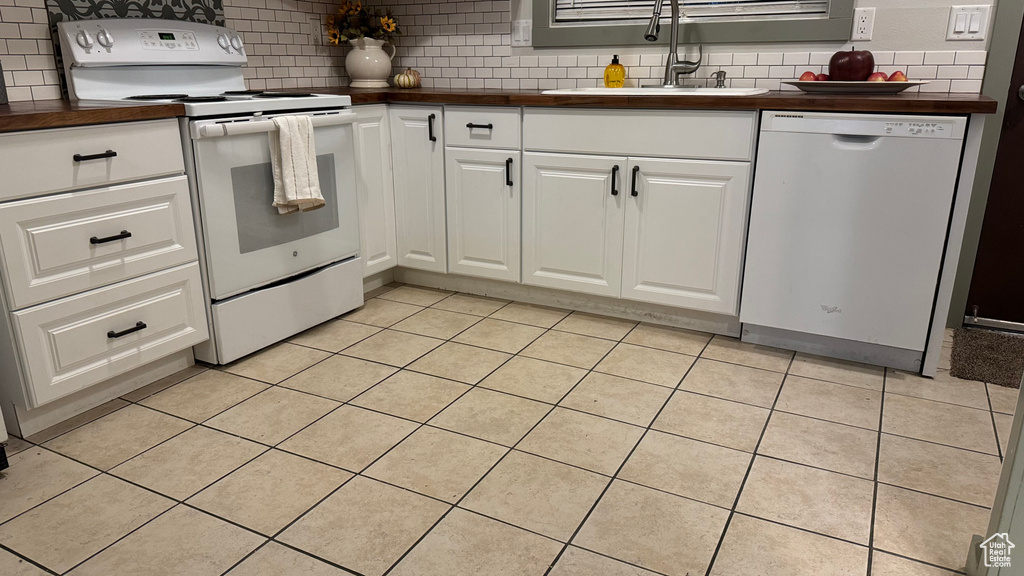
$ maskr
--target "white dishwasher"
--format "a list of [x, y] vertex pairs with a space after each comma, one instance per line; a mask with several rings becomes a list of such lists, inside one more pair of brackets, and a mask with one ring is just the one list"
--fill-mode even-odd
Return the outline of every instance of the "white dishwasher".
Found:
[[746, 340], [915, 370], [919, 370], [931, 322], [967, 122], [967, 117], [813, 113], [766, 111], [762, 113], [740, 313]]

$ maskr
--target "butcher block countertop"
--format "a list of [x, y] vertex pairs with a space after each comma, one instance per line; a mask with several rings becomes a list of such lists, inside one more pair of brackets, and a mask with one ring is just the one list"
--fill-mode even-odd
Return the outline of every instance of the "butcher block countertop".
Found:
[[48, 100], [44, 101], [16, 102], [0, 106], [0, 132], [7, 132], [88, 125], [132, 121], [150, 120], [172, 118], [184, 115], [184, 107], [180, 104], [163, 104], [97, 103], [82, 104], [59, 100]]
[[775, 110], [943, 114], [996, 113], [997, 101], [979, 94], [911, 93], [892, 95], [814, 94], [792, 91], [776, 91], [757, 96], [672, 96], [547, 95], [535, 90], [433, 89], [429, 88], [403, 89], [359, 89], [357, 88], [316, 88], [315, 92], [350, 95], [354, 104], [379, 103], [413, 103], [530, 106], [610, 107], [617, 108]]

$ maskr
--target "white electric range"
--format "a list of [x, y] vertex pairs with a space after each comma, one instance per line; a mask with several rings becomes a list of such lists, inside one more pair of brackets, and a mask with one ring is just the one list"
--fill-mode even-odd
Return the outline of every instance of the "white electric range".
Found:
[[[241, 70], [246, 62], [245, 48], [237, 33], [227, 28], [197, 23], [150, 19], [103, 19], [58, 23], [58, 28], [70, 98], [81, 101], [182, 103], [188, 116], [180, 119], [186, 170], [190, 182], [210, 323], [211, 341], [194, 348], [197, 359], [223, 365], [362, 305], [362, 264], [360, 260], [352, 123], [356, 120], [349, 96], [317, 94], [306, 91], [247, 91]], [[272, 207], [273, 185], [269, 140], [276, 128], [271, 118], [286, 114], [312, 116], [320, 187], [327, 204], [324, 209], [281, 215]]]

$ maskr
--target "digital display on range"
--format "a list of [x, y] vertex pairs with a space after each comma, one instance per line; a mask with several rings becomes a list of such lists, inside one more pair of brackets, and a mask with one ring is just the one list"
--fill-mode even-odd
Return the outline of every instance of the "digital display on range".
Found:
[[160, 40], [174, 40], [176, 39], [174, 34], [172, 33], [158, 33]]

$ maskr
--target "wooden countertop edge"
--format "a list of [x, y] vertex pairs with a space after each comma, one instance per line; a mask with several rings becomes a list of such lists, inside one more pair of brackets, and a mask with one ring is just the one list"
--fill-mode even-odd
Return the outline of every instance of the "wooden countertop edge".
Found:
[[74, 104], [64, 101], [41, 101], [37, 102], [20, 102], [7, 105], [0, 105], [0, 133], [53, 128], [59, 128], [89, 125], [174, 118], [185, 115], [184, 105], [178, 104], [122, 105], [87, 105]]

